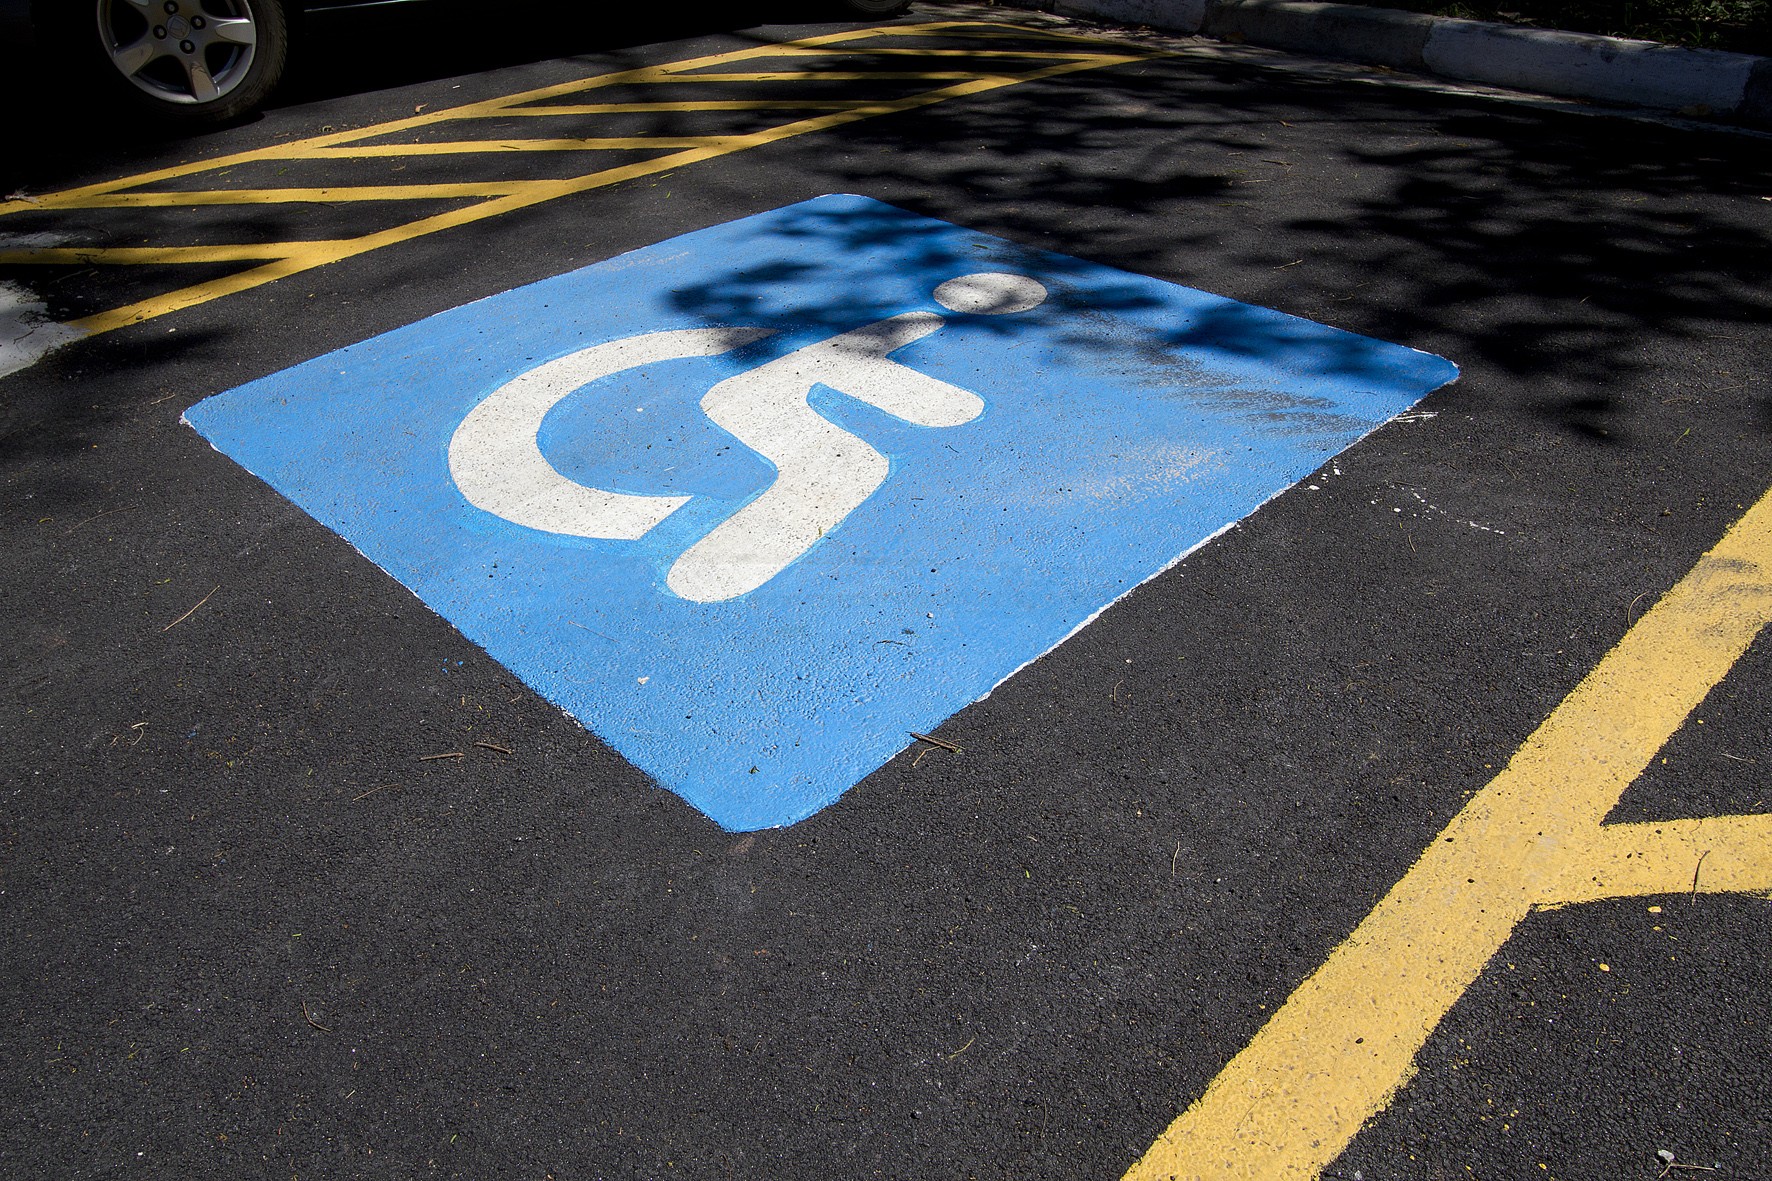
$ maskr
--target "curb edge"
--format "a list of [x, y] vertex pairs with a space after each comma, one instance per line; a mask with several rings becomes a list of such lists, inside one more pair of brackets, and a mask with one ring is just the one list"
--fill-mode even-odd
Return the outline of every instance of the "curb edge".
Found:
[[1062, 15], [1113, 21], [1410, 71], [1428, 75], [1610, 105], [1653, 109], [1757, 127], [1772, 127], [1772, 58], [1724, 51], [1674, 47], [1653, 42], [1515, 26], [1317, 0], [1007, 0], [1015, 6], [1046, 9]]

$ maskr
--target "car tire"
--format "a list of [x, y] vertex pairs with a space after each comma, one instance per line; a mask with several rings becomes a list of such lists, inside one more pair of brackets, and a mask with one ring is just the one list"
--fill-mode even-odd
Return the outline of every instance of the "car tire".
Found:
[[231, 122], [253, 111], [267, 98], [282, 77], [289, 49], [289, 24], [282, 0], [148, 0], [78, 0], [66, 6], [57, 38], [82, 60], [102, 100], [156, 123], [176, 127], [202, 127]]

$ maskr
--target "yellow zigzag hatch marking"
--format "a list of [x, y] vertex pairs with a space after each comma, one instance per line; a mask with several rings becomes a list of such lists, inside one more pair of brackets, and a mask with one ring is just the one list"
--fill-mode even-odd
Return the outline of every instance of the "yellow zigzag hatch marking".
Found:
[[[449, 199], [473, 202], [353, 238], [194, 246], [77, 246], [0, 250], [0, 265], [172, 265], [226, 262], [261, 263], [72, 321], [69, 327], [93, 335], [149, 320], [327, 264], [542, 203], [852, 123], [1032, 81], [1146, 59], [1152, 52], [1066, 34], [970, 21], [950, 21], [854, 30], [600, 75], [375, 125], [170, 167], [56, 193], [0, 203], [0, 216], [28, 212]], [[483, 160], [509, 153], [650, 152], [644, 157], [567, 178], [431, 184], [141, 191], [149, 186], [266, 162], [465, 155]], [[515, 116], [538, 118], [662, 111], [750, 111], [819, 112], [749, 133], [705, 136], [534, 137], [438, 142], [366, 143], [454, 123], [471, 129], [472, 121]], [[688, 83], [780, 86], [779, 98], [563, 105], [551, 101], [608, 88]], [[796, 69], [764, 72], [720, 72], [717, 67], [775, 58], [795, 61], [856, 56], [978, 59], [986, 68], [891, 71]], [[872, 99], [834, 98], [826, 93], [794, 94], [795, 85], [836, 82], [942, 82], [933, 89]], [[918, 39], [935, 35], [996, 42], [1010, 37], [1062, 46], [1056, 49], [911, 48], [857, 44], [874, 38]], [[1018, 58], [1036, 68], [1005, 72], [1004, 65]]]

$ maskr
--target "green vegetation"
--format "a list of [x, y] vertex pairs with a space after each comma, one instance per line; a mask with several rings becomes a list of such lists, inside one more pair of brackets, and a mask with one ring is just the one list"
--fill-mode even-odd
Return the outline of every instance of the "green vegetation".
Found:
[[1395, 8], [1430, 14], [1642, 39], [1689, 47], [1721, 49], [1758, 54], [1772, 54], [1772, 0], [1352, 0], [1369, 6]]

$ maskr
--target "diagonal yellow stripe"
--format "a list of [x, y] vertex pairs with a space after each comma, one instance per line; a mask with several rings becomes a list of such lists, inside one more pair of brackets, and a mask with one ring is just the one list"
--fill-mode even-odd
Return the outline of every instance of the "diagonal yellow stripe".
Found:
[[841, 110], [867, 105], [867, 100], [812, 100], [769, 99], [755, 100], [652, 101], [648, 102], [561, 104], [513, 107], [462, 118], [500, 118], [514, 116], [566, 117], [595, 114], [742, 111]]
[[955, 57], [989, 59], [1026, 59], [1031, 60], [1076, 58], [1081, 51], [1023, 50], [997, 50], [954, 48], [917, 48], [864, 46], [839, 49], [785, 47], [772, 56], [790, 57], [805, 56], [884, 56]]
[[[1766, 495], [1635, 625], [1522, 746], [1501, 774], [1469, 801], [1406, 875], [1126, 1174], [1126, 1181], [1250, 1178], [1265, 1181], [1315, 1179], [1406, 1081], [1428, 1036], [1534, 906], [1568, 900], [1570, 879], [1619, 859], [1620, 844], [1601, 823], [1627, 787], [1772, 619], [1772, 494]], [[1763, 819], [1723, 825], [1754, 864], [1729, 868], [1734, 880], [1751, 885], [1772, 878], [1772, 850], [1750, 843], [1768, 832]], [[1645, 882], [1665, 889], [1668, 877], [1650, 873]]]
[[[920, 25], [886, 26], [843, 31], [776, 45], [761, 45], [658, 66], [641, 67], [559, 83], [511, 95], [415, 115], [369, 127], [336, 132], [205, 160], [199, 160], [39, 197], [0, 202], [0, 215], [45, 209], [77, 207], [79, 198], [139, 187], [212, 170], [283, 158], [285, 152], [344, 144], [389, 135], [459, 119], [501, 114], [508, 108], [597, 89], [669, 81], [682, 72], [765, 58], [785, 48], [834, 47], [870, 37], [932, 35], [968, 30], [1002, 28], [985, 21], [940, 21]], [[1057, 40], [1085, 40], [1071, 35], [1041, 32]], [[1041, 75], [1037, 72], [1026, 76], [1030, 80]], [[1142, 57], [1149, 53], [1130, 51]]]
[[798, 70], [785, 71], [674, 73], [661, 78], [649, 79], [648, 82], [678, 84], [693, 83], [840, 81], [953, 81], [985, 77], [998, 77], [1015, 81], [1020, 75], [986, 75], [976, 71], [955, 70], [939, 71], [882, 71]]
[[154, 264], [183, 265], [251, 261], [289, 257], [295, 252], [322, 246], [335, 247], [337, 243], [299, 243], [277, 242], [265, 244], [227, 244], [199, 246], [118, 247], [86, 246], [44, 248], [16, 251], [0, 251], [0, 265], [131, 265]]
[[1022, 41], [1037, 37], [1050, 40], [1075, 42], [1096, 47], [1111, 45], [1117, 48], [1132, 48], [1131, 43], [1117, 41], [1098, 33], [1080, 34], [1052, 28], [1032, 28], [1021, 26], [1012, 26], [989, 22], [939, 22], [917, 25], [879, 27], [875, 32], [884, 37], [906, 36], [912, 39], [944, 35], [956, 27], [970, 27], [966, 35], [969, 40], [1001, 40]]
[[712, 136], [655, 136], [560, 138], [520, 138], [364, 145], [358, 144], [312, 148], [286, 153], [288, 159], [345, 159], [469, 154], [479, 153], [659, 150], [724, 146], [744, 140], [742, 135]]
[[727, 140], [720, 144], [688, 149], [573, 178], [535, 183], [522, 191], [350, 240], [283, 244], [282, 254], [274, 262], [74, 321], [72, 326], [91, 334], [102, 333], [245, 290], [315, 267], [537, 204], [744, 150], [882, 115], [900, 112], [1027, 81], [1143, 59], [1140, 55], [1101, 55], [1062, 63], [1017, 77], [975, 78], [943, 88], [812, 117]]
[[97, 195], [82, 200], [79, 209], [128, 208], [172, 208], [209, 206], [363, 202], [370, 201], [408, 201], [495, 198], [521, 192], [533, 185], [546, 182], [512, 180], [475, 183], [414, 184], [394, 186], [347, 186], [273, 189], [235, 189], [172, 191], [134, 191]]

